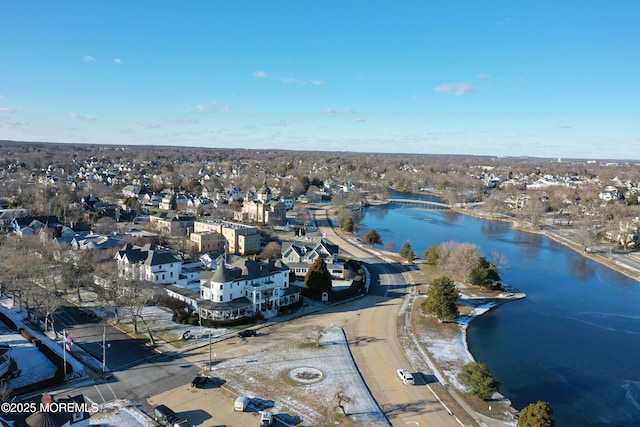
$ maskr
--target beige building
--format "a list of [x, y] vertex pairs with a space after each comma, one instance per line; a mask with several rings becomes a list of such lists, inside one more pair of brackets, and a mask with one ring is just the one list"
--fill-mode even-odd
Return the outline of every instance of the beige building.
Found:
[[235, 212], [235, 219], [248, 222], [252, 222], [260, 224], [277, 225], [284, 225], [286, 218], [286, 209], [285, 205], [282, 201], [271, 198], [271, 191], [266, 183], [254, 193], [252, 192], [247, 193], [243, 203], [242, 212]]
[[174, 214], [172, 213], [163, 212], [149, 217], [150, 223], [154, 226], [156, 231], [172, 237], [178, 237], [189, 236], [194, 229], [195, 216]]
[[246, 255], [259, 252], [261, 248], [261, 237], [257, 228], [242, 224], [224, 221], [196, 221], [194, 224], [194, 229], [189, 239], [198, 246], [199, 252], [223, 252], [226, 244], [228, 253], [236, 253], [242, 255]]

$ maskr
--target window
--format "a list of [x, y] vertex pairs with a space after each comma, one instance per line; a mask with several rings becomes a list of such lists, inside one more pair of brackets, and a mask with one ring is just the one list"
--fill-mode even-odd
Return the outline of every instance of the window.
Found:
[[220, 283], [219, 290], [223, 291], [224, 290], [224, 286], [225, 285], [221, 284]]

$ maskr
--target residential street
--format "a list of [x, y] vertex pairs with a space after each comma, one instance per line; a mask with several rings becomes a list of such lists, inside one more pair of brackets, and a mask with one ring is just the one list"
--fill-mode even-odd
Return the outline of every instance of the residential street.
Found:
[[114, 375], [108, 382], [98, 376], [94, 385], [81, 388], [83, 394], [94, 402], [102, 403], [116, 399], [127, 399], [137, 403], [148, 413], [152, 413], [153, 409], [146, 401], [149, 396], [171, 389], [181, 384], [190, 383], [194, 375], [198, 373], [199, 369], [179, 356], [159, 354], [110, 325], [88, 317], [80, 312], [78, 308], [67, 303], [63, 310], [56, 317], [56, 324], [59, 330], [65, 329], [74, 342], [74, 346], [79, 346], [94, 357], [99, 365], [103, 357], [102, 341], [105, 328], [107, 345], [106, 354], [107, 369]]

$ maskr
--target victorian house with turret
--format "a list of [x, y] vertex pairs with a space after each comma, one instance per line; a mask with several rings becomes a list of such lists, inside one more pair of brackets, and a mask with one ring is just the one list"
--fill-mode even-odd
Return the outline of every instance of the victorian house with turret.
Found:
[[271, 189], [267, 186], [265, 181], [262, 187], [256, 191], [247, 192], [243, 202], [242, 212], [235, 212], [235, 219], [241, 221], [261, 224], [274, 225], [284, 225], [286, 220], [286, 209], [285, 204], [281, 201], [272, 197]]
[[289, 267], [280, 260], [270, 260], [266, 262], [260, 262], [242, 258], [228, 266], [220, 258], [217, 268], [210, 277], [201, 281], [200, 297], [196, 304], [200, 315], [203, 319], [222, 320], [233, 320], [245, 317], [272, 317], [282, 308], [298, 303], [300, 299], [300, 289], [296, 286], [289, 286]]

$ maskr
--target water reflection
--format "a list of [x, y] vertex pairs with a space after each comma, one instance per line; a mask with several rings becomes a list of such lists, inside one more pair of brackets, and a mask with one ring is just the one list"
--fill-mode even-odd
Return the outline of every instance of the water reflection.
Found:
[[456, 223], [461, 215], [456, 212], [448, 210], [444, 210], [446, 211], [443, 211], [443, 216], [445, 220], [445, 222], [451, 225]]
[[495, 237], [502, 236], [508, 232], [512, 228], [508, 223], [500, 221], [482, 221], [480, 225], [480, 231], [484, 237]]
[[518, 230], [514, 230], [514, 234], [513, 239], [516, 244], [515, 246], [518, 250], [526, 255], [533, 257], [537, 257], [541, 249], [544, 237], [540, 234], [530, 233]]
[[372, 207], [368, 209], [367, 210], [367, 215], [371, 215], [374, 218], [378, 220], [383, 220], [388, 213], [389, 213], [390, 207], [389, 205], [380, 205], [378, 206]]
[[591, 277], [596, 273], [596, 269], [592, 261], [576, 253], [568, 253], [566, 257], [567, 261], [567, 269], [572, 276], [578, 279], [583, 280], [587, 279]]
[[619, 273], [612, 269], [607, 268], [603, 268], [599, 270], [598, 279], [602, 282], [615, 285], [622, 288], [633, 287], [639, 286], [637, 281]]

